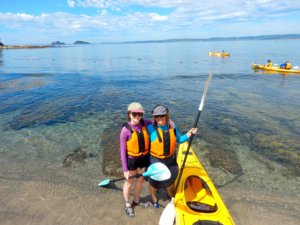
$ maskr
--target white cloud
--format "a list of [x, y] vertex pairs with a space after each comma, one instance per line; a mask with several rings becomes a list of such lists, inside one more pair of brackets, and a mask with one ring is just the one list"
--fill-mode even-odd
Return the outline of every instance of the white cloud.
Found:
[[296, 11], [300, 11], [300, 1], [296, 0], [288, 0], [284, 1], [280, 0], [212, 0], [204, 2], [203, 1], [187, 0], [68, 0], [78, 7], [91, 8], [97, 8], [115, 11], [116, 12], [124, 12], [124, 10], [130, 8], [131, 10], [127, 13], [134, 13], [136, 7], [139, 6], [143, 7], [149, 13], [155, 13], [159, 14], [163, 9], [170, 9], [170, 15], [166, 15], [166, 10], [162, 16], [169, 16], [169, 18], [178, 19], [181, 21], [185, 20], [193, 21], [193, 18], [199, 17], [198, 22], [203, 15], [205, 19], [210, 18], [212, 19], [225, 18], [229, 19], [232, 14], [232, 19], [243, 20], [256, 17], [266, 17], [283, 12]]
[[149, 18], [150, 16], [151, 20], [156, 21], [167, 21], [168, 20], [168, 16], [162, 16], [156, 13], [149, 13]]
[[79, 7], [83, 7], [100, 8], [114, 8], [117, 4], [118, 6], [119, 1], [109, 0], [74, 0], [78, 3], [76, 5]]
[[102, 11], [101, 9], [100, 15], [102, 16], [106, 16], [108, 14], [107, 10], [103, 9]]
[[[2, 33], [3, 27], [7, 30], [31, 33], [42, 33], [52, 41], [62, 37], [86, 35], [95, 39], [100, 37], [99, 41], [105, 41], [103, 38], [119, 37], [119, 41], [125, 40], [177, 38], [184, 37], [197, 37], [202, 38], [216, 36], [231, 36], [248, 35], [246, 27], [254, 34], [256, 28], [258, 34], [262, 32], [267, 33], [297, 33], [293, 27], [298, 27], [300, 16], [300, 1], [296, 0], [289, 0], [285, 1], [279, 0], [211, 0], [206, 2], [191, 0], [67, 0], [67, 4], [72, 8], [77, 7], [76, 13], [82, 7], [80, 14], [74, 14], [63, 12], [50, 13], [45, 13], [38, 15], [33, 15], [22, 13], [0, 13], [0, 33]], [[97, 15], [90, 15], [84, 14], [86, 7], [96, 8]], [[294, 19], [290, 19], [289, 23], [279, 22], [284, 18], [289, 16]], [[144, 6], [143, 10], [136, 10], [135, 6]], [[276, 26], [275, 21], [279, 24], [286, 24], [282, 27]]]
[[14, 14], [12, 13], [1, 13], [0, 11], [0, 22], [3, 21], [32, 21], [34, 18], [34, 16], [28, 14], [22, 13], [18, 13]]
[[73, 0], [68, 0], [67, 3], [69, 6], [69, 7], [74, 8], [75, 6], [75, 1]]

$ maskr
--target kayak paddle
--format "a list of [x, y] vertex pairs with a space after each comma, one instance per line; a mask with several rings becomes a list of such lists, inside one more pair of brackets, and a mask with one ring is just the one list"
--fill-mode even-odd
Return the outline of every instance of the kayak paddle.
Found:
[[[154, 180], [161, 181], [166, 180], [170, 178], [171, 174], [167, 166], [162, 163], [158, 162], [153, 164], [152, 164], [148, 167], [147, 171], [142, 174], [137, 174], [131, 177], [129, 177], [129, 179], [133, 178], [137, 178], [141, 176], [147, 177], [145, 176], [147, 176]], [[100, 182], [98, 185], [100, 187], [106, 186], [112, 182], [114, 182], [123, 180], [127, 179], [124, 177], [123, 178], [111, 179], [106, 179]]]
[[[163, 211], [159, 221], [159, 225], [173, 225], [175, 216], [175, 212], [174, 197], [173, 197]], [[197, 125], [203, 108], [208, 88], [209, 85], [213, 75], [214, 74], [210, 73], [206, 81], [203, 94], [201, 100], [199, 107], [198, 112], [193, 128], [197, 128]], [[175, 184], [174, 194], [177, 191], [181, 177], [182, 177], [184, 167], [189, 151], [194, 135], [193, 132], [189, 140], [188, 145], [184, 159], [178, 176], [176, 186]]]

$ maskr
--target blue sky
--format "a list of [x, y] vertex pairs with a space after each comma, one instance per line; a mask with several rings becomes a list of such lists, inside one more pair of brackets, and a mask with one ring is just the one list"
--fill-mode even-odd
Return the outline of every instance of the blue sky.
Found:
[[291, 34], [300, 33], [300, 0], [181, 0], [0, 0], [0, 39], [5, 44], [48, 44], [54, 41], [61, 41], [67, 43], [72, 43], [77, 40], [81, 40], [96, 43], [111, 41], [123, 41], [156, 40], [182, 38], [199, 38], [245, 36], [267, 35], [272, 34]]

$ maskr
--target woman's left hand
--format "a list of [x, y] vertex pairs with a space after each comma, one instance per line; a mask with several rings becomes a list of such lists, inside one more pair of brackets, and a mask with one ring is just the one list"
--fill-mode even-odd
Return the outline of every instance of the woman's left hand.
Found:
[[190, 129], [187, 133], [188, 137], [190, 138], [192, 135], [193, 133], [195, 135], [197, 132], [198, 128], [194, 128]]

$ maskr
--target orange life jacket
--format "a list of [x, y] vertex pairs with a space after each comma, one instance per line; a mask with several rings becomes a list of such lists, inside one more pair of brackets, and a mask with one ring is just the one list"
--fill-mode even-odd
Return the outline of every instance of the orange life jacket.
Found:
[[175, 129], [170, 127], [170, 125], [168, 130], [162, 130], [156, 123], [153, 125], [157, 133], [157, 139], [152, 142], [151, 141], [151, 146], [150, 153], [152, 156], [163, 159], [174, 155], [175, 151], [176, 143], [177, 138], [175, 133], [176, 131]]
[[150, 145], [150, 139], [148, 134], [143, 120], [141, 120], [142, 128], [141, 132], [138, 132], [131, 127], [128, 123], [124, 123], [123, 126], [130, 130], [131, 134], [131, 136], [130, 140], [128, 140], [126, 144], [127, 146], [127, 154], [130, 156], [139, 157], [137, 156], [147, 155], [149, 151]]

